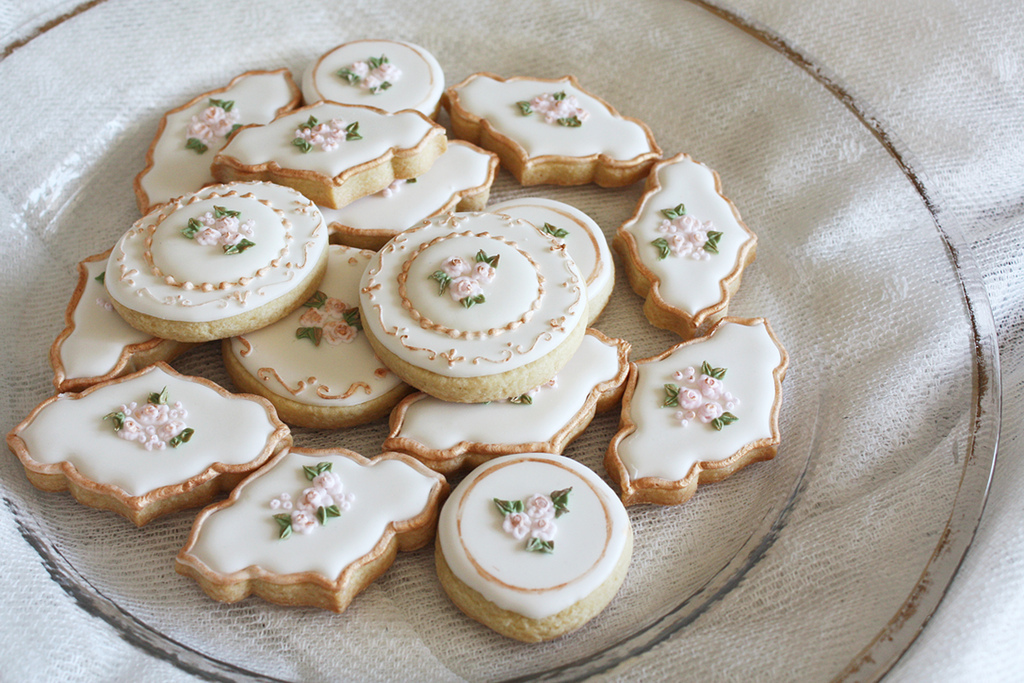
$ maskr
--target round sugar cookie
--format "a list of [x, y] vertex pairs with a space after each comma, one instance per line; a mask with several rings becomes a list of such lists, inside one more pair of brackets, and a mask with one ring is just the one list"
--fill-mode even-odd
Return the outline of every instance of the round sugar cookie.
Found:
[[435, 119], [445, 84], [443, 70], [433, 55], [420, 46], [408, 42], [392, 40], [359, 40], [342, 44], [330, 50], [309, 65], [303, 76], [302, 91], [305, 102], [309, 104], [324, 100], [341, 103], [372, 106], [391, 112], [412, 108]]
[[411, 389], [380, 362], [363, 333], [358, 308], [359, 279], [374, 252], [338, 245], [330, 245], [327, 271], [316, 292], [299, 308], [270, 326], [222, 341], [222, 348], [225, 364], [234, 382], [241, 390], [263, 396], [273, 403], [283, 421], [293, 425], [320, 428], [338, 428], [361, 424], [383, 416]]
[[309, 298], [323, 276], [327, 262], [328, 231], [319, 208], [295, 190], [266, 182], [219, 184], [176, 199], [141, 218], [118, 240], [108, 260], [103, 280], [113, 305], [129, 325], [157, 337], [186, 342], [200, 342], [230, 337], [263, 327], [286, 315]]
[[572, 459], [546, 454], [530, 453], [498, 457], [473, 470], [454, 490], [440, 513], [435, 558], [440, 581], [448, 596], [467, 615], [507, 637], [528, 642], [551, 640], [582, 626], [610, 604], [626, 576], [632, 552], [632, 532], [627, 512], [612, 490], [595, 473]]
[[565, 242], [569, 253], [579, 267], [586, 280], [588, 298], [589, 324], [593, 324], [609, 300], [614, 284], [614, 263], [607, 241], [599, 225], [584, 212], [566, 203], [541, 197], [524, 197], [504, 201], [488, 207], [489, 211], [527, 220], [543, 231]]
[[360, 305], [365, 333], [382, 361], [407, 383], [443, 400], [466, 403], [483, 402], [521, 394], [549, 380], [563, 367], [581, 343], [587, 324], [586, 282], [563, 245], [526, 221], [489, 213], [449, 213], [426, 221], [390, 240], [371, 261], [361, 280]]

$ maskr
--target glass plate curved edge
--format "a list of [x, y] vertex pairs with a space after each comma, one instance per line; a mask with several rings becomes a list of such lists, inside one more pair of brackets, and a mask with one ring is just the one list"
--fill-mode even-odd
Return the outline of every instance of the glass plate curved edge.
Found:
[[[981, 279], [959, 227], [951, 218], [939, 218], [939, 201], [903, 144], [886, 128], [868, 106], [814, 58], [768, 28], [723, 5], [701, 0], [687, 0], [762, 42], [804, 70], [846, 106], [887, 150], [923, 201], [948, 252], [959, 283], [972, 330], [972, 425], [962, 475], [949, 518], [931, 557], [906, 600], [875, 637], [837, 676], [836, 680], [877, 680], [885, 675], [914, 642], [945, 595], [972, 542], [985, 507], [996, 456], [1000, 426], [1001, 392], [995, 323]], [[808, 459], [788, 500], [765, 516], [764, 521], [726, 566], [722, 567], [708, 582], [662, 618], [594, 658], [551, 669], [533, 680], [576, 680], [614, 668], [640, 656], [693, 621], [740, 580], [770, 550], [802, 492], [814, 460]], [[59, 550], [24, 522], [14, 502], [4, 497], [4, 505], [16, 518], [20, 534], [42, 559], [49, 574], [83, 609], [114, 627], [126, 641], [184, 671], [212, 680], [278, 680], [217, 660], [170, 639], [124, 611], [100, 593], [63, 558]], [[105, 2], [93, 0], [83, 3], [24, 39], [5, 46], [0, 59], [67, 19]], [[89, 586], [93, 593], [81, 589], [81, 585]], [[125, 629], [126, 621], [137, 629]]]
[[738, 28], [781, 54], [812, 77], [842, 103], [875, 137], [890, 155], [921, 198], [946, 249], [958, 280], [972, 332], [972, 425], [961, 477], [949, 518], [928, 562], [907, 598], [890, 620], [834, 680], [839, 681], [876, 681], [883, 677], [913, 644], [947, 592], [973, 540], [984, 511], [995, 465], [1000, 430], [1002, 398], [996, 327], [983, 282], [960, 227], [951, 216], [941, 216], [941, 203], [907, 148], [885, 125], [869, 106], [813, 56], [793, 45], [775, 31], [724, 5], [706, 0], [686, 0]]

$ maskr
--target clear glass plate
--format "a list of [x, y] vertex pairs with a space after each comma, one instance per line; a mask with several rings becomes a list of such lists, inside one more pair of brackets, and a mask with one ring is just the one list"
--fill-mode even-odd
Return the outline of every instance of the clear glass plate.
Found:
[[[708, 487], [683, 506], [631, 508], [637, 544], [629, 577], [613, 604], [588, 626], [551, 644], [525, 645], [503, 639], [464, 617], [447, 601], [435, 577], [431, 549], [405, 554], [343, 614], [277, 607], [253, 598], [231, 606], [216, 604], [173, 570], [173, 558], [189, 532], [195, 511], [181, 512], [138, 529], [119, 518], [31, 488], [13, 457], [0, 459], [5, 508], [63, 589], [142, 651], [203, 677], [241, 679], [381, 679], [405, 677], [414, 663], [424, 679], [577, 679], [625, 664], [654, 677], [683, 669], [701, 675], [868, 679], [880, 677], [910, 645], [938, 603], [966, 552], [984, 504], [999, 427], [998, 364], [988, 303], [961, 239], [908, 154], [864, 104], [812, 60], [769, 31], [714, 5], [663, 0], [541, 3], [529, 10], [476, 2], [471, 10], [442, 2], [351, 3], [284, 8], [272, 0], [160, 4], [110, 0], [90, 4], [12, 50], [0, 65], [7, 96], [0, 104], [6, 183], [0, 198], [4, 229], [5, 430], [53, 392], [46, 348], [60, 330], [79, 259], [106, 250], [137, 217], [131, 184], [163, 112], [248, 70], [289, 67], [298, 79], [308, 62], [337, 43], [361, 37], [396, 37], [424, 45], [438, 57], [451, 84], [476, 71], [549, 77], [572, 73], [589, 89], [651, 126], [667, 157], [683, 150], [720, 172], [725, 190], [759, 238], [758, 254], [730, 308], [732, 315], [767, 317], [791, 356], [781, 423], [784, 438], [777, 457]], [[643, 188], [522, 188], [502, 173], [490, 200], [538, 194], [572, 203], [594, 217], [609, 235], [631, 214]], [[620, 266], [613, 299], [595, 327], [633, 342], [633, 359], [656, 355], [679, 339], [648, 324]], [[378, 452], [388, 427], [384, 421], [341, 432], [296, 431], [295, 443], [305, 447], [343, 446], [370, 456]], [[566, 453], [598, 471], [618, 416], [602, 414]], [[188, 353], [173, 365], [230, 386], [215, 343]]]

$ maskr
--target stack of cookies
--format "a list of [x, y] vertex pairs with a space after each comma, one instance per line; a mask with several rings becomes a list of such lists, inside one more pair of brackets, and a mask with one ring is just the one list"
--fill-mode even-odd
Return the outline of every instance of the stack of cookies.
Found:
[[[580, 627], [609, 605], [627, 574], [634, 540], [626, 505], [684, 503], [700, 483], [719, 480], [749, 463], [773, 457], [780, 439], [778, 417], [787, 356], [765, 320], [727, 318], [727, 306], [755, 252], [756, 239], [722, 191], [718, 174], [682, 153], [664, 160], [651, 130], [587, 91], [572, 77], [547, 79], [476, 74], [447, 89], [439, 62], [421, 46], [393, 40], [359, 40], [335, 47], [309, 64], [299, 88], [289, 71], [250, 72], [165, 114], [134, 186], [142, 217], [107, 251], [83, 259], [62, 332], [49, 352], [56, 391], [7, 436], [33, 485], [121, 515], [140, 525], [169, 512], [205, 505], [175, 566], [216, 600], [234, 602], [253, 594], [283, 605], [312, 605], [339, 611], [392, 563], [396, 552], [434, 544], [439, 582], [460, 610], [501, 634], [523, 641], [551, 640]], [[644, 179], [647, 186], [632, 217], [618, 229], [613, 244], [651, 325], [677, 332], [683, 341], [658, 356], [629, 362], [630, 343], [591, 328], [614, 292], [614, 261], [601, 227], [574, 206], [537, 195], [487, 205], [499, 164], [522, 185], [626, 186]], [[296, 448], [290, 426], [342, 430], [389, 416], [389, 433], [372, 459], [346, 449]], [[596, 415], [622, 405], [621, 427], [607, 448], [606, 479], [562, 453]], [[166, 365], [194, 346], [216, 340], [237, 394]]]

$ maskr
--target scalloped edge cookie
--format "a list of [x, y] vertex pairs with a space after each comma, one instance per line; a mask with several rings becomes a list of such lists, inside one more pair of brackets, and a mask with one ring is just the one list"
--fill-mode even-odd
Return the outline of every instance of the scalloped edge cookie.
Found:
[[[723, 318], [704, 336], [680, 343], [656, 356], [631, 362], [629, 378], [623, 398], [619, 429], [610, 442], [604, 461], [606, 472], [619, 487], [624, 505], [647, 503], [677, 506], [692, 497], [700, 484], [720, 481], [751, 463], [772, 459], [781, 440], [778, 421], [782, 398], [782, 382], [790, 359], [764, 318]], [[731, 418], [742, 425], [749, 424], [753, 418], [745, 411], [753, 405], [763, 411], [753, 416], [760, 421], [754, 429], [764, 428], [763, 433], [714, 459], [695, 460], [683, 476], [654, 475], [643, 467], [675, 467], [689, 448], [701, 448], [698, 438], [687, 438], [680, 421], [688, 429], [712, 430], [713, 422], [704, 423], [699, 416], [672, 414], [668, 406], [668, 385], [660, 397], [647, 391], [639, 395], [640, 374], [670, 359], [682, 350], [719, 344], [716, 334], [731, 327], [763, 328], [765, 338], [754, 340], [774, 356], [763, 369], [764, 377], [759, 377], [761, 395], [728, 397], [736, 402], [739, 418]], [[632, 463], [622, 452], [623, 441], [643, 430], [662, 431], [666, 429], [681, 430], [670, 436], [671, 449], [655, 447], [648, 443], [641, 450], [647, 460], [641, 465]], [[657, 416], [640, 424], [633, 411], [640, 402]], [[745, 359], [751, 358], [754, 350], [742, 342], [732, 341], [737, 355]], [[649, 380], [655, 390], [662, 386], [662, 382], [673, 377], [673, 373], [665, 370], [660, 378]], [[714, 428], [717, 435], [737, 428], [727, 421]], [[724, 374], [718, 381], [727, 389], [733, 386], [729, 374]], [[677, 363], [674, 375], [679, 375], [683, 365], [695, 367], [697, 362], [694, 358], [691, 363]], [[701, 359], [714, 364], [726, 362], [719, 353], [712, 358]], [[724, 365], [713, 370], [729, 370], [735, 377], [735, 368]], [[771, 397], [766, 396], [769, 388], [775, 392]], [[663, 424], [650, 424], [659, 418]]]
[[[575, 77], [570, 75], [555, 79], [534, 78], [522, 76], [503, 78], [487, 71], [473, 74], [445, 91], [442, 103], [449, 113], [455, 137], [467, 140], [497, 153], [503, 166], [523, 185], [551, 184], [562, 185], [579, 185], [593, 182], [602, 187], [617, 187], [631, 184], [646, 176], [651, 167], [662, 154], [649, 127], [637, 119], [622, 116], [607, 102], [583, 89]], [[548, 84], [561, 92], [568, 86], [576, 90], [578, 94], [593, 100], [593, 104], [611, 119], [626, 122], [638, 126], [646, 141], [647, 148], [628, 158], [616, 158], [604, 152], [595, 152], [578, 156], [556, 153], [531, 154], [515, 134], [492, 122], [487, 116], [476, 113], [464, 104], [460, 91], [478, 79], [490, 79], [502, 84], [515, 84], [519, 82], [535, 82], [539, 92]], [[508, 102], [510, 116], [522, 116], [516, 108], [516, 96]], [[572, 134], [586, 129], [586, 122], [575, 127], [565, 126], [565, 132]], [[538, 125], [558, 125], [538, 122]]]
[[[231, 490], [241, 480], [291, 443], [291, 435], [287, 426], [279, 420], [272, 405], [262, 397], [235, 394], [204, 378], [182, 375], [163, 363], [157, 363], [137, 372], [92, 386], [78, 394], [59, 394], [44, 401], [7, 435], [8, 446], [20, 461], [30, 482], [40, 490], [54, 492], [68, 490], [75, 499], [86, 506], [114, 512], [141, 526], [159, 516], [208, 503], [223, 491]], [[257, 406], [266, 420], [267, 436], [260, 451], [244, 462], [236, 464], [225, 464], [216, 460], [224, 447], [213, 449], [208, 464], [198, 473], [181, 480], [161, 485], [139, 494], [132, 494], [117, 484], [95, 480], [82, 473], [79, 467], [67, 460], [42, 462], [33, 457], [32, 448], [35, 438], [28, 435], [34, 423], [55, 403], [73, 402], [73, 408], [84, 409], [92, 395], [105, 395], [110, 389], [142, 379], [151, 379], [154, 374], [197, 385], [212, 391], [219, 401], [242, 401]], [[101, 405], [95, 416], [96, 422], [104, 432], [113, 429], [104, 414], [117, 408], [116, 402]], [[202, 440], [191, 437], [177, 447], [184, 448], [202, 448]], [[146, 384], [146, 391], [159, 393], [165, 382], [156, 378], [152, 385]], [[143, 445], [127, 441], [143, 455], [149, 452]], [[68, 438], [90, 439], [89, 434], [77, 434]], [[145, 392], [137, 392], [132, 398], [145, 400]], [[174, 400], [176, 395], [171, 390], [168, 400]], [[139, 458], [140, 467], [145, 466], [145, 460]], [[194, 413], [199, 409], [195, 406], [189, 406]]]
[[[726, 315], [730, 298], [739, 288], [743, 271], [756, 257], [757, 236], [743, 222], [735, 205], [722, 194], [721, 178], [717, 172], [682, 153], [655, 165], [647, 179], [643, 194], [632, 216], [617, 230], [612, 245], [621, 257], [632, 289], [640, 296], [645, 298], [643, 309], [645, 316], [654, 326], [675, 332], [685, 339], [699, 335], [709, 326]], [[681, 283], [673, 291], [652, 269], [652, 265], [675, 257], [668, 255], [659, 259], [659, 248], [652, 244], [639, 244], [631, 229], [642, 220], [653, 222], [647, 217], [657, 210], [661, 216], [653, 219], [660, 223], [667, 222], [668, 214], [674, 211], [673, 207], [693, 203], [690, 198], [675, 193], [655, 209], [645, 212], [648, 207], [664, 189], [660, 173], [672, 172], [674, 167], [683, 168], [683, 164], [696, 169], [713, 181], [714, 201], [727, 210], [735, 223], [726, 237], [733, 239], [742, 234], [743, 240], [736, 249], [732, 268], [712, 285], [719, 298], [686, 310], [673, 298], [684, 294], [689, 295], [701, 289], [689, 282]], [[658, 233], [648, 231], [652, 237]]]
[[[440, 448], [426, 444], [419, 438], [403, 435], [402, 430], [410, 413], [417, 410], [416, 405], [424, 401], [438, 401], [424, 392], [406, 396], [390, 415], [390, 435], [384, 440], [383, 449], [408, 453], [432, 469], [445, 474], [479, 465], [495, 457], [514, 453], [535, 452], [561, 454], [568, 445], [586, 429], [596, 414], [615, 408], [622, 395], [629, 369], [628, 356], [631, 345], [625, 340], [608, 337], [595, 329], [587, 329], [587, 335], [597, 344], [606, 348], [617, 357], [618, 368], [612, 376], [600, 379], [593, 384], [582, 401], [549, 438], [541, 441], [499, 443], [470, 439], [461, 440], [449, 447]], [[451, 412], [445, 415], [444, 430], [457, 431], [461, 425], [473, 425], [486, 418], [495, 402], [487, 404], [441, 404]], [[586, 337], [573, 357], [553, 380], [558, 382], [559, 376], [572, 371], [574, 363], [581, 364], [591, 360], [585, 347], [591, 343]], [[524, 405], [516, 409], [522, 411], [523, 419], [530, 420], [531, 410], [554, 410], [562, 405], [563, 397], [553, 394], [557, 401], [554, 407], [549, 401], [542, 406]], [[512, 400], [506, 399], [503, 403], [533, 404], [533, 396], [525, 394]], [[560, 383], [554, 388], [538, 387], [534, 395], [543, 397], [546, 392], [556, 392], [564, 386]], [[600, 370], [602, 366], [589, 363], [583, 368]]]
[[[343, 448], [328, 449], [292, 449], [284, 452], [239, 485], [226, 500], [204, 509], [197, 516], [188, 539], [175, 558], [175, 572], [195, 580], [207, 595], [217, 601], [232, 603], [254, 595], [273, 603], [290, 606], [313, 606], [337, 612], [344, 611], [355, 596], [390, 567], [398, 551], [412, 551], [427, 545], [434, 536], [439, 507], [449, 491], [446, 480], [413, 459], [399, 453], [385, 453], [369, 459]], [[274, 509], [283, 510], [282, 500], [289, 491], [271, 485], [277, 476], [295, 489], [295, 499], [305, 500], [303, 486], [316, 485], [311, 474], [317, 476], [327, 458], [344, 458], [363, 468], [403, 466], [411, 471], [401, 473], [423, 485], [423, 491], [390, 498], [398, 487], [409, 484], [367, 469], [368, 475], [382, 479], [379, 490], [366, 504], [376, 511], [387, 505], [413, 505], [417, 508], [414, 516], [388, 520], [379, 537], [368, 550], [330, 576], [315, 569], [290, 572], [272, 571], [253, 562], [229, 572], [213, 569], [199, 555], [200, 538], [207, 525], [213, 525], [217, 514], [238, 504], [248, 506], [247, 495], [260, 495], [265, 487], [269, 494], [256, 505], [266, 518], [257, 533], [266, 533], [257, 539], [247, 539], [239, 551], [258, 549], [261, 541], [277, 545], [288, 554], [311, 553], [310, 562], [332, 562], [331, 551], [342, 552], [343, 544], [335, 541], [327, 549], [315, 543], [343, 525], [354, 508], [361, 505], [361, 491], [346, 481], [346, 475], [331, 470], [345, 490], [333, 498], [334, 510], [324, 512], [306, 533], [275, 520]], [[300, 456], [306, 463], [308, 484], [294, 476], [287, 478], [284, 467]], [[230, 538], [217, 545], [219, 552], [230, 552]], [[230, 534], [245, 537], [247, 532], [235, 526]], [[277, 495], [278, 506], [272, 507], [273, 495]], [[421, 506], [418, 497], [425, 498]]]

